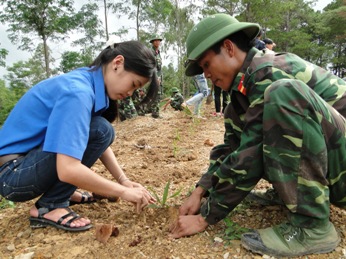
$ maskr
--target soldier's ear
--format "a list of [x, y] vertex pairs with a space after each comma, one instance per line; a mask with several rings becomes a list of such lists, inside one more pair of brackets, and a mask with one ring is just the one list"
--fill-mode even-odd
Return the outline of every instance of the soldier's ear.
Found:
[[231, 57], [234, 56], [234, 44], [231, 40], [227, 39], [225, 41], [224, 39], [223, 46], [226, 50], [227, 52]]

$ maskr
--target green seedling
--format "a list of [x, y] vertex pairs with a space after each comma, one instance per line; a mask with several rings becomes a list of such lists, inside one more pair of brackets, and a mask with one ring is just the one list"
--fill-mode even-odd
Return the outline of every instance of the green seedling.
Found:
[[180, 149], [178, 145], [178, 144], [180, 141], [180, 134], [178, 130], [176, 130], [176, 135], [173, 141], [173, 156], [176, 157], [177, 157], [177, 153], [178, 154]]
[[224, 221], [226, 228], [223, 234], [223, 239], [226, 240], [226, 244], [229, 245], [231, 242], [231, 240], [240, 240], [242, 234], [248, 232], [249, 230], [250, 229], [246, 228], [239, 226], [240, 225], [234, 222], [229, 218], [225, 218]]
[[159, 197], [159, 196], [155, 191], [153, 188], [149, 187], [147, 188], [150, 190], [157, 201], [158, 205], [155, 204], [149, 205], [149, 207], [162, 208], [168, 207], [167, 200], [176, 197], [181, 194], [181, 189], [170, 195], [169, 194], [170, 184], [170, 180], [169, 180], [166, 185], [164, 189], [164, 191], [162, 197]]
[[177, 142], [175, 139], [173, 142], [173, 155], [176, 159], [178, 152], [179, 154], [180, 149], [178, 145], [177, 146]]
[[181, 137], [180, 139], [180, 134], [177, 128], [176, 133], [175, 140], [178, 141], [180, 141]]
[[188, 107], [189, 106], [185, 106], [183, 110], [184, 114], [186, 114], [188, 116], [192, 116], [192, 112], [191, 111]]

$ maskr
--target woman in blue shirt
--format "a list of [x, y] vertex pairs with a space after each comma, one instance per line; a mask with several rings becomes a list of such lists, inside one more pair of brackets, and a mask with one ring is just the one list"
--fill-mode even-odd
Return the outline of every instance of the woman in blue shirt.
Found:
[[[30, 223], [33, 228], [51, 226], [70, 231], [80, 231], [92, 228], [90, 220], [79, 216], [69, 208], [70, 196], [74, 194], [77, 187], [108, 197], [119, 197], [135, 204], [138, 213], [147, 205], [155, 201], [146, 189], [138, 183], [130, 181], [120, 167], [110, 147], [116, 134], [110, 122], [116, 118], [117, 111], [116, 100], [120, 100], [132, 95], [134, 91], [150, 82], [144, 103], [153, 98], [158, 90], [155, 59], [150, 49], [135, 40], [121, 43], [111, 43], [104, 49], [90, 66], [74, 70], [68, 73], [44, 80], [33, 87], [20, 99], [8, 117], [0, 131], [0, 194], [7, 199], [16, 202], [27, 201], [39, 197], [35, 204], [30, 210]], [[109, 180], [93, 172], [90, 168], [99, 158], [118, 183]]]

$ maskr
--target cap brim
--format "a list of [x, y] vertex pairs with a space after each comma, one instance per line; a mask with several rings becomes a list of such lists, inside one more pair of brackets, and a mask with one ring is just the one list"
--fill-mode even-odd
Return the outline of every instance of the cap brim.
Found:
[[156, 40], [162, 41], [162, 39], [158, 38], [159, 39], [154, 39], [150, 40], [150, 44], [151, 43]]
[[185, 70], [185, 75], [188, 76], [193, 76], [198, 74], [202, 74], [203, 73], [203, 69], [198, 65], [196, 61], [192, 61], [188, 63]]
[[[195, 48], [191, 53], [188, 58], [190, 60], [196, 60], [207, 50], [215, 44], [221, 40], [226, 38], [230, 35], [235, 33], [239, 31], [243, 31], [248, 36], [251, 41], [256, 37], [260, 30], [260, 26], [253, 23], [248, 23], [242, 22], [237, 24], [231, 24], [216, 32], [210, 35]], [[185, 72], [186, 76], [192, 76], [203, 73], [202, 68], [198, 65], [196, 61], [190, 61], [187, 65]]]

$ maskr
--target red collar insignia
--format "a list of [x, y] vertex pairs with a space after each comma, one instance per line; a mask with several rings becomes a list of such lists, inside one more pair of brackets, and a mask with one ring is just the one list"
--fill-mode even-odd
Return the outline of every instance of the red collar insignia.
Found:
[[242, 94], [246, 96], [246, 89], [243, 85], [243, 83], [245, 75], [243, 74], [237, 88], [238, 88], [238, 89]]

